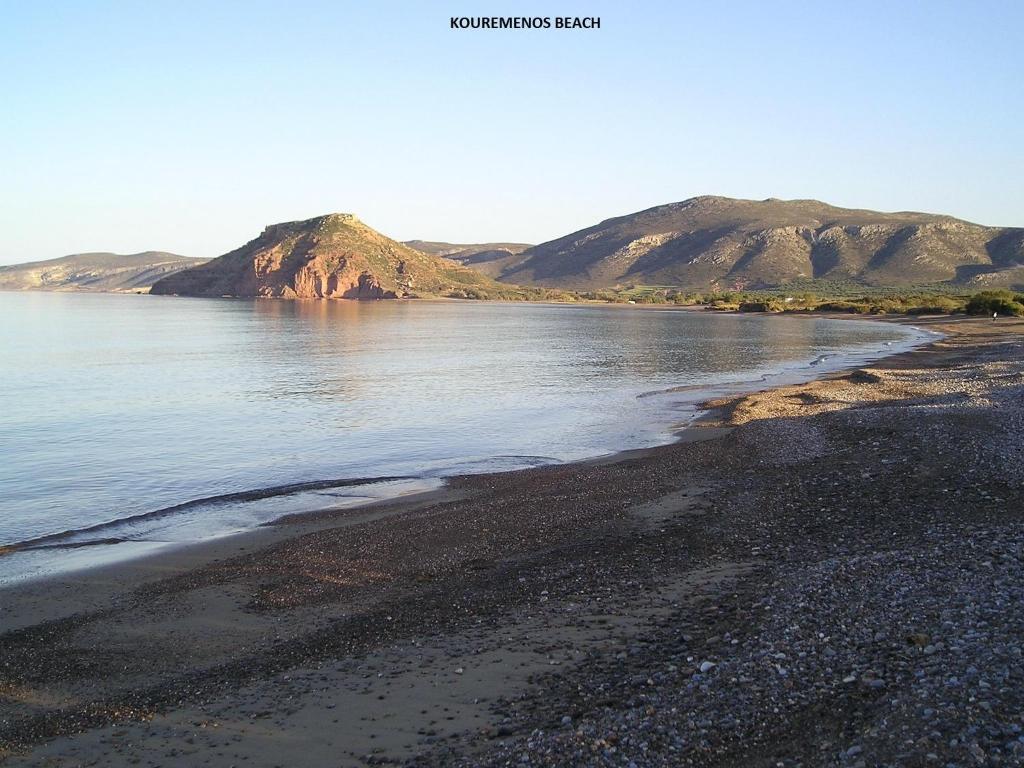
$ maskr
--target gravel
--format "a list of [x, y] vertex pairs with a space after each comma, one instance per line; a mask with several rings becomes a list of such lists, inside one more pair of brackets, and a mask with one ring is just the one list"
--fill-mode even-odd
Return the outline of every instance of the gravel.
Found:
[[[682, 610], [643, 636], [642, 652], [621, 657], [593, 656], [570, 676], [539, 681], [536, 692], [510, 704], [506, 713], [517, 736], [497, 743], [470, 738], [413, 764], [671, 766], [688, 765], [957, 766], [1024, 765], [1024, 467], [1019, 437], [1024, 426], [1024, 357], [1017, 341], [985, 349], [968, 363], [940, 368], [873, 372], [870, 397], [856, 397], [858, 386], [846, 378], [815, 387], [822, 399], [811, 416], [771, 420], [773, 403], [788, 393], [769, 393], [740, 410], [741, 423], [711, 495], [704, 533], [724, 555], [757, 559], [758, 568], [733, 590]], [[571, 725], [551, 728], [550, 710], [575, 712]]]

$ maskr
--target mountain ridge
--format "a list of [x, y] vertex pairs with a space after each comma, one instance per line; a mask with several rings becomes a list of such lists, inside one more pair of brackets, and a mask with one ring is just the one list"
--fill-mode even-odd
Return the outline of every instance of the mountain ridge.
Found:
[[164, 276], [204, 263], [206, 259], [187, 257], [161, 251], [146, 251], [133, 254], [118, 254], [110, 252], [88, 252], [73, 254], [52, 259], [0, 266], [0, 290], [84, 291], [107, 292], [144, 292]]
[[765, 288], [802, 278], [851, 280], [869, 285], [892, 285], [948, 282], [980, 288], [1024, 282], [1024, 229], [978, 225], [950, 216], [907, 211], [893, 213], [836, 207], [816, 200], [745, 200], [706, 195], [610, 218], [560, 238], [531, 247], [506, 263], [496, 278], [504, 282], [579, 290], [611, 287], [629, 282], [705, 289], [719, 287]]
[[532, 246], [524, 243], [501, 242], [468, 244], [459, 244], [440, 241], [410, 240], [403, 243], [408, 246], [423, 252], [454, 260], [491, 278], [497, 277], [509, 264], [514, 263], [516, 256]]

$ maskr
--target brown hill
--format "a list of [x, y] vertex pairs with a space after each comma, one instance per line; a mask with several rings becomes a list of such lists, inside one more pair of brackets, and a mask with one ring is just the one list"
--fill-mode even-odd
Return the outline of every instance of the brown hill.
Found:
[[161, 278], [204, 263], [204, 259], [191, 258], [164, 252], [147, 252], [126, 255], [103, 252], [75, 254], [54, 259], [6, 266], [0, 266], [0, 290], [86, 291], [109, 292], [145, 291]]
[[459, 244], [434, 241], [412, 240], [405, 241], [405, 245], [426, 253], [441, 256], [455, 261], [493, 278], [498, 276], [509, 266], [517, 261], [516, 256], [532, 246], [528, 244], [510, 243]]
[[857, 281], [869, 285], [923, 284], [948, 281], [974, 288], [1020, 284], [1024, 279], [1024, 229], [986, 227], [946, 216], [917, 213], [887, 213], [839, 208], [815, 200], [743, 200], [705, 196], [657, 207], [613, 219], [529, 249], [505, 264], [497, 278], [505, 282], [563, 288], [590, 289], [625, 284], [668, 285], [704, 289], [712, 286], [752, 288], [768, 287], [799, 278]]
[[307, 220], [270, 225], [257, 239], [200, 267], [176, 274], [155, 284], [151, 293], [205, 296], [378, 299], [424, 294], [443, 295], [462, 289], [493, 286], [489, 279], [453, 261], [421, 252], [389, 238], [367, 226], [351, 214], [335, 213]]

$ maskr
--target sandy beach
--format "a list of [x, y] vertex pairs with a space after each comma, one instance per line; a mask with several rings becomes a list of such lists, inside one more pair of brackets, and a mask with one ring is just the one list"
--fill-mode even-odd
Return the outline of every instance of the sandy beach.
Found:
[[719, 766], [1018, 765], [1024, 761], [1024, 457], [1024, 320], [937, 317], [913, 322], [947, 335], [924, 347], [812, 382], [709, 403], [707, 414], [671, 445], [580, 463], [453, 479], [445, 488], [391, 502], [293, 517], [258, 530], [133, 561], [6, 588], [0, 595], [0, 763], [15, 766], [219, 766], [498, 765]]

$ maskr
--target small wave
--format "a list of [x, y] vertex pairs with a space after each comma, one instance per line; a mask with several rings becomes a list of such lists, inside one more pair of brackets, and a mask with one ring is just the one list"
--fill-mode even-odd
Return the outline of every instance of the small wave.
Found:
[[555, 457], [534, 455], [497, 455], [492, 456], [462, 460], [429, 469], [423, 473], [423, 477], [444, 477], [463, 474], [484, 474], [493, 472], [506, 471], [536, 467], [560, 463], [561, 459]]
[[14, 551], [32, 551], [52, 549], [76, 549], [94, 546], [101, 546], [124, 543], [131, 540], [123, 537], [106, 537], [73, 542], [65, 542], [43, 543], [30, 546], [22, 546], [14, 545]]
[[714, 381], [676, 386], [668, 388], [643, 392], [637, 395], [637, 399], [691, 393], [696, 396], [685, 400], [697, 402], [732, 393], [739, 393], [756, 390], [761, 385], [784, 383], [797, 383], [800, 378], [790, 381], [788, 377], [799, 376], [801, 372], [815, 370], [814, 377], [821, 375], [816, 369], [824, 368], [829, 370], [869, 363], [893, 353], [894, 350], [902, 352], [913, 348], [931, 340], [925, 334], [943, 337], [940, 332], [929, 330], [923, 331], [915, 326], [903, 326], [919, 332], [896, 340], [883, 341], [861, 348], [854, 347], [820, 355], [811, 361], [797, 362], [781, 365], [775, 369], [759, 373], [751, 373], [750, 377], [736, 380]]
[[223, 505], [254, 501], [304, 492], [416, 479], [412, 476], [384, 476], [365, 478], [348, 478], [294, 483], [198, 498], [174, 505], [77, 529], [70, 529], [5, 545], [0, 548], [0, 556], [18, 551], [48, 549], [62, 547], [85, 546], [97, 543], [116, 543], [116, 538], [93, 539], [83, 542], [68, 542], [73, 537], [91, 534], [143, 521], [152, 520], [202, 507], [214, 508]]
[[699, 396], [695, 400], [703, 400], [708, 398], [709, 394], [714, 394], [721, 391], [730, 391], [736, 388], [743, 388], [758, 384], [766, 383], [786, 369], [781, 369], [773, 371], [766, 372], [745, 378], [734, 380], [712, 381], [704, 383], [681, 385], [663, 389], [642, 392], [635, 397], [639, 399], [668, 395], [691, 393]]

